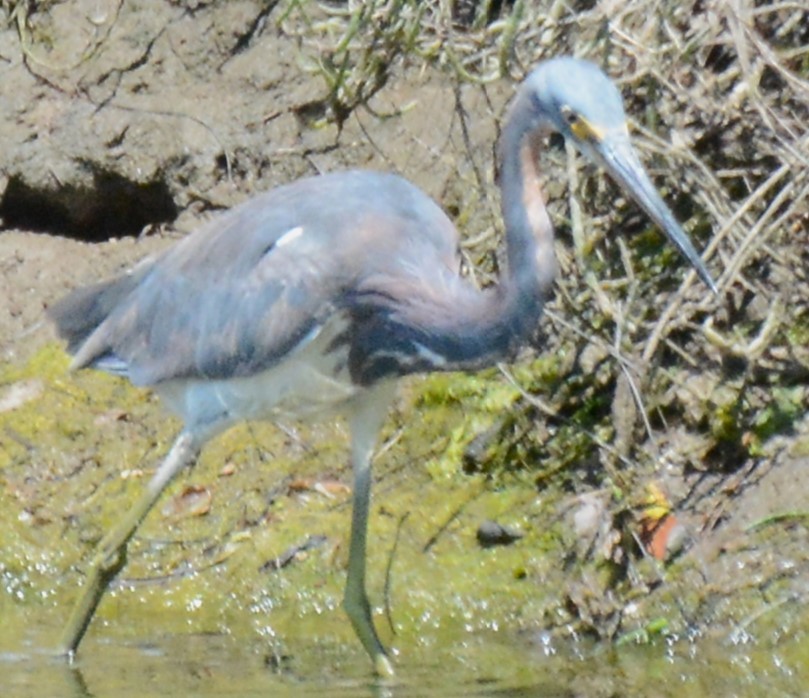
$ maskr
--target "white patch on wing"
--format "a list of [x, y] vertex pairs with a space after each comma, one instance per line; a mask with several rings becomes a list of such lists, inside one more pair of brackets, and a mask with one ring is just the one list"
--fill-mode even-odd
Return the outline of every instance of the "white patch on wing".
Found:
[[404, 367], [412, 367], [416, 365], [421, 361], [424, 361], [432, 367], [438, 369], [445, 367], [448, 363], [445, 357], [440, 354], [417, 342], [413, 342], [412, 345], [416, 353], [406, 353], [393, 350], [387, 351], [374, 351], [372, 354], [372, 360], [389, 359], [393, 359], [399, 364]]
[[303, 232], [303, 227], [299, 226], [288, 231], [278, 238], [274, 246], [279, 248], [292, 242], [299, 237]]
[[445, 357], [433, 351], [427, 347], [417, 342], [413, 343], [419, 357], [427, 361], [432, 365], [438, 368], [445, 366], [447, 362]]

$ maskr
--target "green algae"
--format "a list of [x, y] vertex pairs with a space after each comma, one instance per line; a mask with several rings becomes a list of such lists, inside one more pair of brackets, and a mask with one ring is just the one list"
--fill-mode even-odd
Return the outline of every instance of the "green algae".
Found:
[[[367, 661], [341, 608], [347, 554], [350, 495], [345, 487], [320, 490], [305, 483], [350, 483], [345, 427], [340, 422], [279, 428], [258, 424], [237, 426], [213, 441], [194, 470], [182, 474], [151, 512], [130, 545], [128, 563], [101, 604], [78, 657], [122, 653], [134, 668], [156, 660], [137, 648], [160, 647], [163, 654], [188, 657], [179, 666], [203, 667], [229, 686], [266, 683], [265, 662], [279, 670], [283, 687], [289, 672], [323, 681], [350, 673], [366, 676]], [[368, 586], [377, 625], [404, 676], [429, 666], [460, 678], [467, 668], [502, 685], [528, 686], [549, 680], [539, 667], [552, 660], [561, 678], [580, 670], [578, 654], [554, 660], [559, 641], [553, 627], [580, 624], [560, 602], [600, 569], [597, 562], [570, 557], [571, 535], [559, 512], [565, 496], [551, 477], [538, 493], [531, 471], [465, 472], [463, 454], [471, 439], [503, 417], [520, 395], [512, 383], [493, 372], [472, 376], [444, 376], [412, 381], [384, 430], [375, 473], [368, 551]], [[23, 367], [4, 367], [0, 376], [2, 387], [38, 378], [44, 385], [28, 401], [0, 415], [0, 521], [5, 543], [0, 552], [0, 609], [5, 627], [0, 652], [19, 651], [14, 638], [27, 637], [42, 650], [55, 645], [97, 540], [136, 497], [179, 426], [149, 393], [94, 371], [66, 374], [66, 359], [60, 350], [48, 345]], [[775, 609], [760, 621], [761, 594], [752, 583], [737, 603], [713, 598], [714, 591], [694, 583], [692, 564], [667, 566], [662, 594], [612, 599], [603, 609], [624, 614], [615, 655], [599, 651], [598, 665], [610, 675], [634, 664], [634, 652], [649, 651], [644, 661], [664, 678], [668, 643], [684, 633], [683, 615], [698, 617], [709, 608], [764, 627], [777, 622], [780, 601], [795, 591], [788, 585], [772, 585], [768, 602]], [[476, 542], [477, 525], [491, 518], [524, 534], [513, 546], [482, 549]], [[210, 507], [193, 515], [175, 505], [191, 486], [210, 493]], [[228, 684], [218, 663], [222, 656], [243, 667], [244, 676]], [[777, 648], [791, 667], [805, 658], [791, 642]], [[105, 686], [93, 662], [85, 661], [88, 681]], [[539, 373], [553, 382], [556, 359], [539, 364]], [[635, 571], [655, 581], [660, 570]], [[190, 679], [174, 676], [175, 689]]]
[[[346, 490], [330, 495], [290, 486], [295, 481], [333, 479], [350, 484], [344, 425], [296, 425], [294, 431], [263, 425], [237, 426], [212, 442], [193, 471], [182, 474], [148, 516], [130, 545], [128, 564], [101, 605], [89, 634], [229, 632], [255, 637], [293, 638], [300, 633], [352, 643], [353, 636], [340, 607], [347, 551], [350, 496]], [[517, 398], [514, 387], [502, 384], [487, 391], [483, 379], [426, 382], [417, 409], [430, 411], [430, 419], [417, 419], [375, 465], [375, 486], [369, 542], [369, 590], [384, 637], [405, 652], [408, 646], [451, 642], [488, 628], [515, 627], [542, 607], [542, 596], [530, 578], [543, 575], [542, 551], [550, 547], [544, 532], [536, 527], [537, 505], [534, 493], [516, 482], [490, 491], [483, 478], [463, 475], [459, 450], [447, 447], [446, 426], [455, 422], [458, 447], [463, 447], [469, 427], [456, 427], [466, 415], [474, 428]], [[150, 394], [97, 372], [66, 373], [67, 360], [59, 349], [48, 345], [24, 367], [9, 367], [0, 378], [4, 386], [36, 376], [46, 385], [39, 396], [2, 416], [2, 526], [9, 544], [0, 553], [0, 568], [5, 578], [4, 605], [29, 601], [50, 617], [66, 618], [94, 544], [139, 494], [149, 473], [169, 444], [179, 424], [166, 417]], [[481, 551], [474, 538], [477, 524], [488, 517], [525, 529], [525, 539], [510, 548]], [[172, 516], [170, 504], [192, 485], [210, 493], [211, 507], [202, 515]], [[274, 570], [271, 563], [312, 536], [325, 536], [325, 544], [297, 556], [283, 569]], [[467, 401], [472, 393], [486, 397], [470, 411]], [[446, 389], [447, 400], [441, 405], [434, 398]], [[381, 614], [390, 607], [390, 628]]]

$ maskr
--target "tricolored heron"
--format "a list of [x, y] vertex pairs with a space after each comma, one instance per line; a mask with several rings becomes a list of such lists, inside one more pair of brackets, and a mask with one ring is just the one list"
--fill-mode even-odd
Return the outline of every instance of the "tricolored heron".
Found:
[[598, 67], [582, 60], [561, 57], [541, 63], [523, 82], [508, 112], [500, 142], [502, 210], [506, 227], [507, 270], [496, 286], [481, 291], [460, 274], [458, 232], [435, 202], [400, 176], [368, 171], [348, 171], [298, 180], [243, 203], [194, 232], [156, 258], [147, 260], [123, 276], [72, 292], [49, 311], [73, 356], [72, 368], [92, 367], [129, 378], [135, 385], [152, 387], [183, 420], [184, 426], [138, 502], [99, 544], [84, 590], [65, 629], [61, 650], [73, 655], [106, 588], [124, 564], [126, 547], [136, 528], [174, 476], [195, 461], [204, 443], [240, 420], [307, 416], [338, 411], [349, 416], [354, 484], [350, 547], [344, 606], [358, 636], [380, 673], [391, 673], [391, 664], [374, 627], [365, 587], [366, 541], [372, 451], [397, 377], [418, 372], [478, 369], [509, 358], [534, 332], [555, 273], [552, 226], [540, 192], [537, 158], [542, 136], [556, 132], [571, 140], [585, 155], [602, 164], [666, 234], [712, 290], [717, 290], [700, 257], [654, 188], [631, 147], [619, 91]]

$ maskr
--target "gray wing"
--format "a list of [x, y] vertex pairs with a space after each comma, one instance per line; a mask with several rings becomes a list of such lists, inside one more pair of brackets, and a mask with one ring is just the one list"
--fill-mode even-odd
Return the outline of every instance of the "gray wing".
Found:
[[73, 367], [91, 366], [126, 376], [137, 385], [152, 385], [164, 380], [193, 376], [216, 377], [247, 375], [270, 366], [297, 345], [305, 341], [330, 314], [348, 278], [338, 256], [329, 256], [321, 221], [302, 215], [295, 195], [276, 190], [232, 210], [186, 238], [155, 260], [148, 260], [123, 277], [75, 291], [48, 311], [74, 357]]
[[91, 366], [124, 375], [140, 386], [178, 378], [248, 376], [270, 367], [296, 347], [309, 340], [333, 313], [359, 304], [358, 317], [373, 311], [377, 304], [358, 301], [355, 293], [363, 279], [414, 277], [429, 285], [437, 269], [445, 268], [457, 274], [457, 232], [437, 205], [410, 183], [397, 176], [365, 171], [352, 171], [300, 180], [269, 192], [236, 207], [180, 241], [159, 258], [145, 262], [128, 275], [73, 293], [49, 311], [74, 356], [73, 367]]

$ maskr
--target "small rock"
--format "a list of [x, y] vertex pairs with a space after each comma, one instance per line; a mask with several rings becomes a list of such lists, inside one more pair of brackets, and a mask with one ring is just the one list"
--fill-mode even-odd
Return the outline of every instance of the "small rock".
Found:
[[486, 520], [480, 524], [477, 533], [477, 539], [479, 544], [484, 548], [502, 545], [508, 545], [523, 537], [523, 533], [512, 528], [504, 526], [491, 520]]

